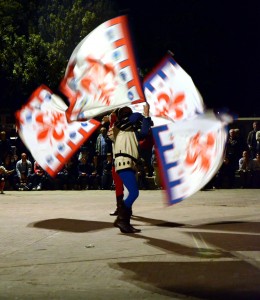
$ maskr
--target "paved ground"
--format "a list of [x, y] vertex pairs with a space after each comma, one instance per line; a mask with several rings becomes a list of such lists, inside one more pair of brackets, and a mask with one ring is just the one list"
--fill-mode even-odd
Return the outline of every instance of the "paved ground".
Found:
[[140, 196], [134, 206], [134, 215], [132, 223], [143, 231], [139, 234], [133, 235], [122, 235], [118, 229], [112, 226], [113, 218], [108, 214], [114, 207], [114, 191], [46, 191], [24, 192], [9, 191], [4, 195], [0, 195], [0, 299], [157, 299], [260, 299], [260, 190], [238, 190], [201, 191], [173, 207], [164, 207], [163, 191], [141, 191]]

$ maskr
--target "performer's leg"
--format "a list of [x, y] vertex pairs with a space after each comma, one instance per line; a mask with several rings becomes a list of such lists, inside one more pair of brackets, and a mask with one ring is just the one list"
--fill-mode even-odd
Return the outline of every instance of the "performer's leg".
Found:
[[119, 171], [119, 173], [118, 173], [123, 183], [127, 189], [129, 193], [125, 200], [124, 199], [125, 206], [131, 209], [134, 202], [137, 198], [138, 198], [139, 194], [138, 184], [136, 179], [136, 175], [134, 171], [130, 169], [126, 169], [126, 170]]
[[113, 165], [112, 170], [112, 174], [115, 186], [115, 189], [116, 197], [120, 196], [124, 194], [124, 191], [123, 182], [118, 174], [115, 170], [115, 168]]
[[132, 170], [124, 170], [119, 172], [119, 175], [125, 186], [128, 190], [129, 193], [127, 197], [123, 202], [121, 208], [120, 206], [118, 216], [114, 224], [114, 226], [118, 227], [123, 233], [136, 233], [142, 231], [140, 230], [135, 228], [130, 224], [130, 220], [132, 213], [132, 205], [137, 198], [139, 194], [139, 192], [137, 182], [135, 175], [135, 172]]
[[112, 170], [112, 175], [115, 187], [116, 199], [116, 203], [117, 207], [115, 211], [110, 213], [111, 216], [117, 216], [118, 214], [119, 207], [121, 206], [123, 202], [124, 192], [124, 188], [123, 183], [120, 177], [115, 170], [115, 168], [113, 165]]

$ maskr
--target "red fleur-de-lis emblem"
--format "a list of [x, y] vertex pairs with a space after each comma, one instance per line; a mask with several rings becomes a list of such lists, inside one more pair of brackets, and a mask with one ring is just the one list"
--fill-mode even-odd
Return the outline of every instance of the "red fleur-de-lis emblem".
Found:
[[37, 134], [37, 139], [39, 142], [43, 142], [49, 139], [51, 144], [52, 144], [52, 140], [59, 141], [60, 141], [64, 138], [66, 125], [65, 118], [64, 114], [58, 113], [59, 112], [47, 113], [49, 112], [44, 113], [40, 112], [42, 113], [38, 113], [35, 119], [37, 127], [36, 126]]
[[100, 61], [90, 57], [89, 56], [86, 60], [89, 66], [87, 71], [84, 76], [81, 80], [81, 85], [87, 93], [92, 94], [94, 100], [102, 103], [106, 105], [110, 105], [111, 101], [111, 97], [116, 87], [115, 84], [115, 77], [116, 73], [112, 65], [108, 64], [104, 64]]
[[185, 94], [183, 93], [177, 93], [175, 96], [170, 90], [170, 95], [164, 92], [165, 93], [160, 93], [157, 97], [158, 102], [155, 105], [155, 115], [164, 117], [168, 117], [174, 120], [181, 120], [184, 114], [185, 105]]
[[207, 140], [202, 140], [201, 135], [202, 134], [198, 133], [193, 137], [191, 138], [187, 151], [186, 160], [185, 158], [185, 163], [190, 166], [194, 165], [195, 163], [199, 164], [196, 166], [200, 168], [204, 171], [207, 172], [209, 169], [211, 164], [211, 160], [214, 159], [211, 155], [212, 153], [211, 151], [215, 144], [215, 138], [213, 133], [211, 133], [207, 134], [206, 139]]

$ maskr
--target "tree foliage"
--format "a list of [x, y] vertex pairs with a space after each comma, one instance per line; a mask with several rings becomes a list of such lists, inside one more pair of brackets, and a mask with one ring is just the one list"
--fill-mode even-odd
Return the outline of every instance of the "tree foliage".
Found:
[[61, 79], [63, 77], [69, 57], [76, 45], [91, 31], [100, 24], [105, 21], [116, 16], [116, 12], [113, 1], [101, 0], [94, 1], [80, 0], [41, 0], [0, 0], [0, 34], [1, 38], [0, 49], [0, 59], [1, 65], [0, 76], [0, 81], [2, 92], [2, 97], [6, 100], [1, 102], [1, 104], [10, 102], [13, 97], [20, 97], [20, 102], [22, 102], [31, 94], [32, 90], [41, 84], [45, 84], [52, 89], [57, 89]]

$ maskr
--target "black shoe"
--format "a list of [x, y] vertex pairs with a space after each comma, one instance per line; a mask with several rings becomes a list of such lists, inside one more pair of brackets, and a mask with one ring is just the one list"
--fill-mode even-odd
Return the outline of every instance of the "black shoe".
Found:
[[132, 212], [131, 208], [126, 207], [124, 204], [124, 202], [120, 208], [119, 206], [118, 216], [114, 223], [114, 226], [119, 228], [122, 233], [137, 233], [142, 231], [140, 230], [135, 228], [130, 224], [130, 220], [132, 213]]
[[135, 228], [130, 224], [131, 229], [132, 227], [133, 233], [140, 233], [141, 231], [141, 229], [137, 229]]
[[127, 221], [121, 220], [117, 218], [114, 223], [114, 226], [119, 228], [122, 233], [138, 233], [142, 231], [139, 229], [134, 228], [131, 224], [126, 222]]
[[115, 211], [110, 213], [110, 216], [117, 216], [118, 214], [118, 207]]

